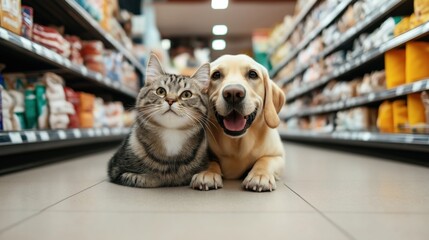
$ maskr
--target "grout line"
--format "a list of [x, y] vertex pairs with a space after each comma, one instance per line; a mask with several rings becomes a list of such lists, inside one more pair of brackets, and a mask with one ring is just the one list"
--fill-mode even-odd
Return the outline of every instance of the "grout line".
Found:
[[27, 217], [6, 227], [2, 229], [0, 229], [0, 235], [5, 232], [26, 221], [44, 212], [50, 208], [68, 199], [94, 187], [106, 181], [105, 180], [104, 178], [103, 180], [82, 190], [67, 197], [58, 201], [57, 202], [50, 205]]
[[345, 230], [337, 224], [332, 220], [326, 216], [323, 212], [318, 209], [313, 205], [310, 203], [299, 194], [290, 187], [285, 183], [284, 184], [285, 186], [294, 193], [305, 202], [310, 206], [324, 218], [329, 222], [336, 228], [350, 239], [355, 240], [355, 238]]

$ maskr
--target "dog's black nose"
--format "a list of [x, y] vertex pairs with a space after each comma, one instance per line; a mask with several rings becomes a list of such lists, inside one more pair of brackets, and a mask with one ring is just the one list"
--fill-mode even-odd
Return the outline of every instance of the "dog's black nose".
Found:
[[246, 95], [246, 91], [244, 87], [242, 85], [238, 84], [227, 85], [223, 90], [223, 96], [226, 101], [227, 102], [231, 104], [235, 104], [239, 103], [244, 99]]

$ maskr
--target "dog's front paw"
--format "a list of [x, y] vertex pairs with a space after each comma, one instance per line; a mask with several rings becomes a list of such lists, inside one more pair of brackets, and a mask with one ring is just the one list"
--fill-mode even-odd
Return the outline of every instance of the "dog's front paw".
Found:
[[250, 191], [256, 191], [260, 192], [265, 191], [272, 191], [276, 189], [276, 181], [274, 175], [264, 172], [255, 172], [251, 171], [244, 180], [242, 184], [243, 188]]
[[217, 173], [212, 172], [208, 171], [203, 171], [194, 175], [192, 178], [190, 185], [191, 188], [198, 190], [203, 190], [208, 191], [208, 190], [221, 188], [223, 187], [222, 176]]

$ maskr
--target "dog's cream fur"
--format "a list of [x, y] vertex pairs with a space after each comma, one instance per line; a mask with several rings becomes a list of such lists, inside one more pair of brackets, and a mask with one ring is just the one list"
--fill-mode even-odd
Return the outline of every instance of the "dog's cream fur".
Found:
[[[218, 70], [222, 76], [219, 80], [211, 80], [209, 89], [210, 107], [209, 117], [211, 122], [208, 137], [210, 150], [214, 153], [216, 159], [211, 159], [210, 165], [207, 170], [195, 175], [191, 182], [191, 187], [203, 190], [216, 189], [222, 186], [222, 177], [226, 179], [238, 179], [248, 172], [242, 184], [245, 189], [256, 191], [273, 191], [276, 187], [276, 179], [279, 179], [284, 167], [284, 149], [279, 135], [276, 129], [280, 122], [278, 114], [285, 101], [285, 96], [279, 87], [270, 80], [266, 69], [246, 55], [226, 55], [219, 58], [211, 64], [211, 75]], [[216, 121], [213, 105], [219, 114], [226, 115], [226, 102], [222, 96], [222, 90], [230, 84], [239, 84], [245, 88], [246, 96], [243, 100], [243, 115], [247, 115], [257, 110], [256, 118], [245, 134], [237, 137], [232, 137], [226, 134]], [[250, 70], [254, 70], [258, 75], [258, 79], [249, 79], [248, 74]]]

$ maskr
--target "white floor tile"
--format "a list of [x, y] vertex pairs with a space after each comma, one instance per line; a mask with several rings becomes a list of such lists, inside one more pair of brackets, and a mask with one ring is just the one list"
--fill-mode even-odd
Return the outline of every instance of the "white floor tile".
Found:
[[[17, 223], [33, 215], [39, 211], [24, 211], [4, 210], [0, 210], [0, 231]], [[1, 240], [1, 236], [0, 234], [0, 238]]]
[[378, 240], [382, 239], [395, 240], [427, 240], [429, 237], [429, 214], [381, 214], [359, 213], [328, 213], [327, 216], [352, 235], [355, 239], [362, 240]]
[[60, 239], [65, 240], [122, 239], [164, 239], [168, 240], [175, 239], [185, 239], [190, 240], [197, 239], [212, 240], [229, 239], [264, 240], [277, 239], [292, 239], [296, 240], [305, 239], [312, 240], [316, 239], [323, 240], [349, 239], [344, 234], [319, 215], [315, 213], [221, 213], [206, 214], [202, 213], [144, 213], [140, 212], [116, 213], [72, 212], [45, 212], [0, 235], [0, 239], [11, 239], [18, 240], [31, 239], [56, 240]]
[[308, 211], [313, 212], [314, 210], [306, 203], [283, 185], [279, 183], [277, 191], [261, 193], [249, 192], [242, 190], [240, 181], [225, 181], [223, 189], [208, 191], [199, 191], [186, 187], [147, 189], [132, 188], [118, 185], [109, 182], [105, 182], [65, 201], [51, 208], [51, 210], [86, 211], [141, 211], [164, 212], [276, 212], [293, 211], [297, 212]]

